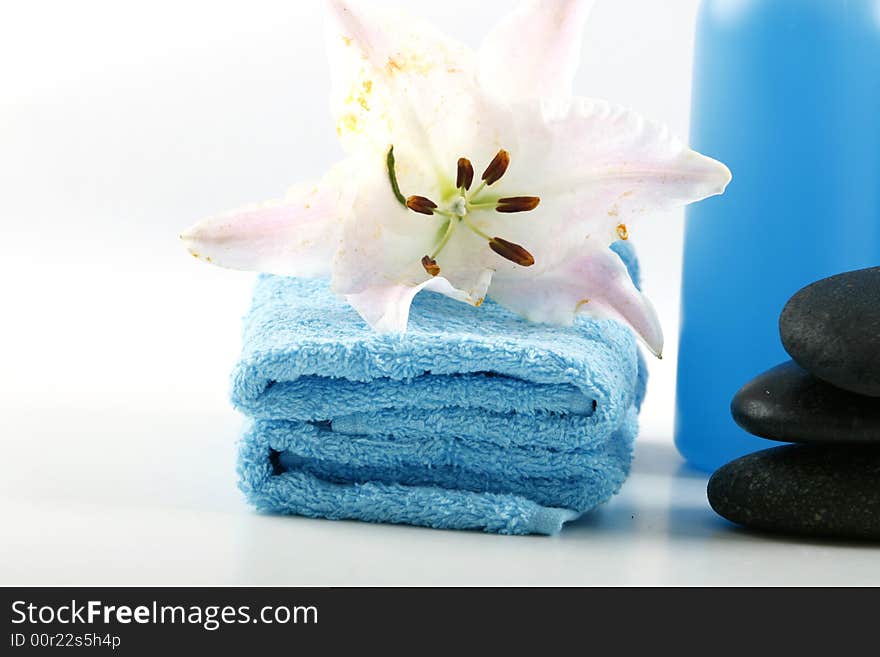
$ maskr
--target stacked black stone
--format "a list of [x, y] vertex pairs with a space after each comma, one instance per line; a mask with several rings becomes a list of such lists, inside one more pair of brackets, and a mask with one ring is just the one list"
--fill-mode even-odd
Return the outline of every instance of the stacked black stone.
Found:
[[712, 509], [730, 521], [757, 529], [794, 534], [880, 540], [880, 266], [837, 275], [811, 284], [794, 295], [785, 306], [779, 321], [782, 343], [792, 360], [773, 368], [746, 384], [734, 397], [731, 408], [734, 419], [745, 430], [759, 437], [796, 444], [772, 448], [742, 457], [720, 468], [709, 481], [708, 496]]

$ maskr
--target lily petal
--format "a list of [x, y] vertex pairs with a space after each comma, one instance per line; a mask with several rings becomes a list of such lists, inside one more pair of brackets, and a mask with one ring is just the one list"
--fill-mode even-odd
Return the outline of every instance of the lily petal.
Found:
[[531, 321], [570, 325], [579, 312], [593, 316], [618, 319], [631, 327], [655, 355], [660, 356], [663, 348], [662, 328], [653, 305], [634, 285], [622, 260], [610, 249], [588, 244], [584, 248], [570, 253], [557, 268], [530, 277], [508, 273], [496, 275], [490, 290], [490, 297], [501, 305]]
[[[549, 101], [528, 103], [518, 109], [519, 143], [523, 146], [519, 158], [528, 163], [525, 172], [512, 169], [503, 182], [512, 189], [524, 189], [541, 196], [541, 205], [528, 215], [522, 229], [531, 233], [514, 235], [537, 249], [536, 260], [552, 263], [557, 243], [578, 243], [590, 239], [604, 246], [629, 236], [628, 222], [645, 213], [670, 210], [723, 192], [731, 178], [730, 171], [722, 163], [691, 150], [662, 125], [647, 120], [633, 111], [598, 100], [577, 98], [564, 102]], [[545, 249], [529, 240], [544, 235]]]
[[415, 295], [424, 290], [434, 291], [457, 300], [467, 302], [468, 294], [453, 287], [445, 278], [439, 276], [415, 285], [390, 283], [374, 286], [354, 294], [345, 295], [346, 300], [374, 330], [380, 333], [405, 333], [411, 305]]
[[334, 167], [321, 183], [299, 185], [291, 189], [285, 199], [245, 208], [201, 221], [185, 231], [180, 236], [191, 254], [213, 264], [228, 268], [302, 277], [321, 277], [329, 275], [332, 259], [338, 246], [343, 220], [351, 211], [351, 186], [343, 182], [351, 176], [355, 167], [351, 161], [346, 161]]
[[508, 15], [488, 34], [479, 51], [479, 80], [484, 89], [510, 103], [541, 97], [567, 97], [571, 95], [572, 84], [580, 59], [584, 23], [595, 0], [524, 0], [515, 11]]
[[[454, 183], [454, 163], [463, 155], [478, 158], [498, 151], [498, 135], [501, 113], [493, 113], [490, 101], [480, 93], [476, 82], [475, 57], [470, 49], [402, 11], [391, 12], [345, 0], [327, 0], [328, 14], [327, 44], [331, 75], [331, 108], [337, 124], [337, 132], [344, 147], [350, 151], [367, 150], [384, 154], [392, 144], [400, 162], [419, 160], [430, 164], [435, 175]], [[482, 147], [478, 152], [463, 150], [476, 144]]]

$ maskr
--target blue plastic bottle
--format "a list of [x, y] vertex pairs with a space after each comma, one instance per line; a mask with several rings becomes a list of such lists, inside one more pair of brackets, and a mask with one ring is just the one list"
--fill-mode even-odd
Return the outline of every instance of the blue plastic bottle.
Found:
[[726, 162], [734, 176], [726, 194], [693, 206], [687, 213], [684, 263], [682, 322], [678, 372], [676, 446], [691, 465], [709, 471], [743, 454], [775, 445], [742, 432], [730, 418], [729, 403], [741, 384], [787, 358], [778, 336], [778, 316], [788, 298], [805, 284], [842, 271], [880, 264], [880, 0], [704, 0], [698, 17], [691, 141], [695, 149]]

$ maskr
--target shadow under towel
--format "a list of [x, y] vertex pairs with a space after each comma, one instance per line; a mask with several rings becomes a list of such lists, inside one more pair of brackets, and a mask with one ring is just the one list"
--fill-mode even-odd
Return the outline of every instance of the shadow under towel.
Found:
[[[580, 318], [571, 328], [528, 323], [489, 301], [478, 309], [429, 292], [416, 296], [406, 336], [379, 335], [371, 331], [353, 309], [330, 293], [328, 283], [262, 275], [255, 286], [253, 306], [244, 323], [244, 348], [233, 378], [233, 403], [253, 420], [240, 443], [239, 466], [240, 486], [252, 504], [262, 511], [318, 517], [412, 524], [440, 528], [475, 529], [508, 534], [556, 534], [564, 523], [597, 506], [615, 494], [628, 474], [646, 378], [644, 363], [630, 330], [614, 321]], [[625, 248], [620, 253], [633, 268], [632, 252]]]

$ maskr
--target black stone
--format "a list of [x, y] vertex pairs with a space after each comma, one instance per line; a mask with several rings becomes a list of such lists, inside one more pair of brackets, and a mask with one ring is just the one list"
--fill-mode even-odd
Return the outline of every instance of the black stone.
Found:
[[708, 502], [718, 514], [735, 523], [759, 530], [801, 535], [880, 540], [880, 446], [841, 447], [833, 446], [787, 445], [749, 454], [723, 466], [711, 478], [708, 485]]
[[815, 376], [841, 388], [865, 395], [880, 396], [880, 266], [841, 274], [815, 282], [796, 293], [788, 302], [782, 312], [779, 325], [783, 346], [794, 360]]
[[756, 377], [738, 391], [731, 404], [731, 412], [736, 423], [751, 434], [777, 441], [832, 444], [855, 443], [880, 443], [880, 399], [860, 395], [837, 388], [814, 377], [791, 360]]

